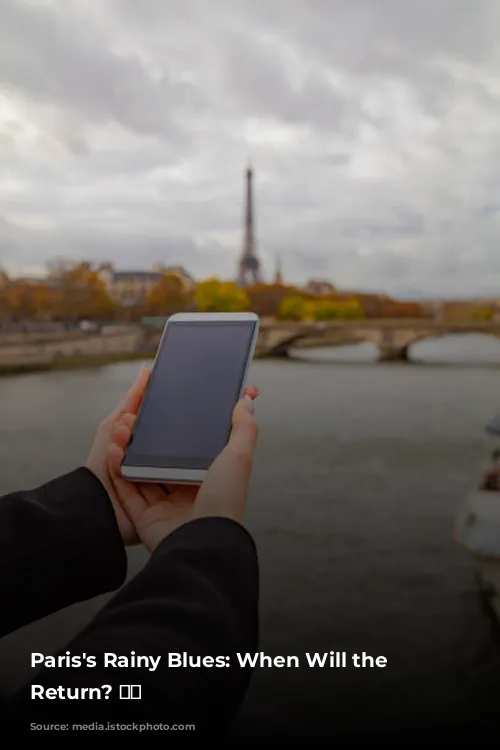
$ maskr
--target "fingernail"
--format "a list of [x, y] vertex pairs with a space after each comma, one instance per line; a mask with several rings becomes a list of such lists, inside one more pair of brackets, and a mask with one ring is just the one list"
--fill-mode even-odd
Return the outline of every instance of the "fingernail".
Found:
[[245, 395], [243, 401], [245, 409], [251, 414], [255, 413], [254, 412], [254, 404], [252, 399], [247, 395]]

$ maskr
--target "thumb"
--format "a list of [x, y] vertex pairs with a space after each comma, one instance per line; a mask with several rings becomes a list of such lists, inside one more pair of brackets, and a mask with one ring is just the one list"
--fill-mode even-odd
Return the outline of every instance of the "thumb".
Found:
[[231, 435], [227, 445], [212, 464], [203, 483], [196, 500], [194, 510], [195, 517], [219, 516], [228, 518], [242, 523], [246, 506], [248, 489], [258, 435], [258, 428], [253, 416], [253, 402], [249, 396], [245, 396], [236, 406], [233, 412]]
[[225, 450], [233, 453], [238, 452], [242, 458], [253, 460], [253, 456], [255, 449], [258, 436], [258, 428], [253, 416], [254, 408], [254, 402], [249, 395], [245, 395], [237, 404], [233, 412], [232, 419], [232, 428], [230, 438]]
[[127, 393], [113, 413], [113, 418], [119, 418], [126, 413], [136, 414], [138, 411], [150, 378], [151, 371], [146, 365], [142, 365], [137, 376], [135, 381], [132, 385]]

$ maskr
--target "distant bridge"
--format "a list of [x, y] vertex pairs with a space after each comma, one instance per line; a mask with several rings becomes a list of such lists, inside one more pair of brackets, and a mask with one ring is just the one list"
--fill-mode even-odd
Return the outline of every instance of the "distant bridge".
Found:
[[[256, 357], [287, 357], [292, 349], [339, 346], [370, 342], [377, 347], [380, 361], [408, 361], [411, 346], [421, 340], [457, 334], [484, 334], [500, 339], [500, 321], [489, 322], [473, 321], [459, 323], [439, 322], [424, 319], [410, 320], [351, 320], [320, 323], [266, 320], [262, 318], [260, 334], [256, 350]], [[65, 360], [78, 359], [82, 361], [110, 357], [128, 357], [142, 354], [151, 355], [156, 351], [161, 335], [160, 327], [132, 326], [118, 326], [102, 333], [65, 332], [49, 333], [24, 333], [0, 334], [0, 374], [17, 368], [34, 369], [47, 368]]]
[[417, 342], [427, 339], [459, 334], [484, 334], [500, 339], [500, 321], [472, 321], [459, 323], [445, 322], [435, 322], [427, 319], [407, 320], [348, 320], [323, 323], [282, 322], [276, 321], [263, 322], [256, 353], [260, 357], [288, 357], [290, 349], [349, 345], [366, 342], [374, 343], [378, 349], [380, 361], [408, 361], [410, 347]]

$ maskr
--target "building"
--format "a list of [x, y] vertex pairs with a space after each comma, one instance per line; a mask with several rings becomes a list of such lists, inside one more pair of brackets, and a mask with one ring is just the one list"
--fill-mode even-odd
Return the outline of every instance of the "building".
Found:
[[310, 295], [319, 297], [324, 296], [329, 296], [336, 293], [337, 291], [336, 287], [330, 282], [326, 280], [310, 279], [303, 290]]
[[18, 287], [34, 287], [49, 286], [49, 279], [45, 277], [19, 276], [15, 277], [10, 277], [4, 272], [0, 271], [0, 289], [4, 289]]
[[32, 277], [22, 276], [20, 277], [16, 277], [10, 280], [10, 284], [22, 285], [29, 286], [38, 286], [47, 284], [47, 280], [42, 277]]
[[148, 294], [163, 276], [169, 274], [178, 276], [183, 283], [186, 292], [191, 291], [195, 285], [195, 279], [181, 266], [172, 267], [157, 265], [151, 270], [138, 270], [118, 271], [110, 264], [104, 264], [99, 269], [99, 276], [103, 280], [112, 299], [119, 305], [125, 307], [132, 307], [143, 304]]

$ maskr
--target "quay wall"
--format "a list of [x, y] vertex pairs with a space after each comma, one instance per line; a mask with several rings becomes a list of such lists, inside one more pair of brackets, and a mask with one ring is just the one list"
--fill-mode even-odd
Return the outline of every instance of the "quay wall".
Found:
[[4, 335], [0, 336], [0, 368], [10, 368], [21, 367], [30, 365], [44, 367], [48, 367], [52, 364], [57, 364], [59, 360], [81, 358], [93, 358], [114, 355], [128, 355], [140, 350], [145, 342], [143, 330], [139, 327], [130, 327], [111, 333], [100, 333], [90, 334], [81, 332], [49, 334], [45, 333], [33, 334], [34, 333]]

